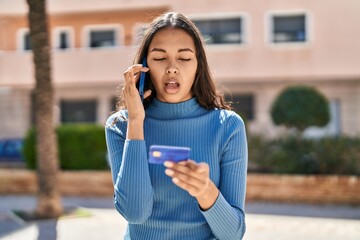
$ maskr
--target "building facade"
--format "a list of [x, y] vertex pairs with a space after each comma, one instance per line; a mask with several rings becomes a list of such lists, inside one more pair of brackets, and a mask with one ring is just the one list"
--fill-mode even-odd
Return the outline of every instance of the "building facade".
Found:
[[[273, 101], [284, 88], [291, 85], [309, 85], [318, 89], [329, 101], [331, 112], [331, 121], [327, 127], [321, 129], [313, 128], [307, 131], [309, 135], [333, 134], [360, 135], [360, 2], [356, 0], [319, 0], [315, 1], [301, 0], [288, 1], [284, 0], [261, 1], [231, 0], [166, 1], [162, 0], [106, 0], [102, 1], [88, 0], [85, 7], [83, 1], [64, 0], [60, 1], [48, 1], [49, 29], [52, 54], [53, 83], [55, 90], [55, 124], [79, 122], [92, 122], [103, 124], [114, 108], [117, 89], [123, 81], [123, 72], [131, 65], [138, 42], [151, 19], [166, 11], [178, 11], [191, 18], [201, 31], [206, 41], [206, 49], [210, 66], [215, 79], [221, 85], [224, 92], [234, 103], [234, 107], [247, 121], [249, 131], [271, 137], [281, 133], [283, 129], [275, 126], [272, 122], [270, 112]], [[25, 0], [0, 0], [0, 138], [23, 137], [33, 123], [33, 91], [35, 84]]]

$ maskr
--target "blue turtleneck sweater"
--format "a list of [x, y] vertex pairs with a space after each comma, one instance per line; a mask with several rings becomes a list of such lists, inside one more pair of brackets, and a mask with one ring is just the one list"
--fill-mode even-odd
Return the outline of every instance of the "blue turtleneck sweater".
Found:
[[[116, 209], [129, 222], [125, 238], [133, 240], [140, 239], [152, 240], [175, 239], [187, 240], [218, 239], [230, 240], [235, 239], [241, 239], [245, 231], [244, 203], [245, 199], [247, 163], [247, 145], [244, 124], [241, 118], [235, 112], [224, 110], [208, 110], [199, 105], [195, 98], [184, 102], [173, 104], [161, 102], [155, 99], [146, 110], [144, 124], [144, 140], [126, 140], [127, 118], [127, 110], [119, 111], [108, 118], [106, 126], [106, 138], [114, 187], [114, 201]], [[165, 168], [162, 164], [148, 164], [148, 154], [149, 146], [154, 145], [165, 145], [191, 147], [191, 159], [197, 162], [206, 162], [210, 168], [210, 178], [221, 191], [214, 205], [206, 211], [201, 210], [195, 198], [191, 196], [185, 191], [172, 183], [171, 178], [164, 174]]]

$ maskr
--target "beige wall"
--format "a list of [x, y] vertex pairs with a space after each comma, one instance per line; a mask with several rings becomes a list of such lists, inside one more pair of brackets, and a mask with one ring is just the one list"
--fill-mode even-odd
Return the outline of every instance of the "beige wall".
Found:
[[10, 88], [0, 87], [0, 138], [18, 138], [23, 137], [26, 132], [30, 126], [30, 102], [29, 89], [16, 89]]
[[[189, 7], [181, 1], [174, 1], [172, 9], [178, 9], [192, 16], [201, 16], [214, 14], [221, 15], [228, 13], [244, 13], [247, 30], [248, 42], [237, 47], [231, 46], [208, 46], [209, 62], [214, 68], [215, 75], [223, 81], [257, 81], [272, 80], [291, 81], [295, 79], [325, 79], [360, 78], [360, 24], [355, 24], [360, 22], [360, 2], [353, 0], [340, 1], [330, 0], [306, 1], [302, 0], [292, 1], [275, 1], [265, 4], [256, 4], [256, 1], [237, 1], [233, 0], [219, 1], [197, 1]], [[110, 24], [120, 24], [123, 32], [119, 45], [127, 45], [132, 43], [132, 36], [136, 22], [146, 22], [153, 16], [168, 9], [164, 7], [154, 10], [140, 9], [99, 12], [71, 13], [73, 14], [57, 13], [50, 18], [50, 27], [69, 26], [74, 27], [75, 44], [76, 48], [84, 47], [84, 29], [85, 25]], [[266, 42], [266, 17], [268, 12], [294, 12], [304, 12], [309, 15], [310, 42], [306, 44], [283, 44], [279, 46], [275, 46]], [[9, 29], [6, 33], [7, 39], [1, 38], [0, 43], [0, 49], [7, 51], [16, 50], [16, 37], [18, 28], [25, 28], [27, 25], [25, 16], [3, 16], [0, 24], [7, 27], [1, 29]], [[63, 65], [62, 59], [67, 62], [75, 56], [68, 52], [66, 56], [62, 56], [56, 64]], [[115, 51], [106, 55], [111, 58], [123, 58], [123, 52]], [[91, 54], [89, 61], [102, 55]], [[61, 79], [64, 72], [58, 72], [56, 76]], [[31, 82], [31, 78], [21, 80]], [[326, 1], [326, 10], [322, 7]], [[2, 80], [0, 76], [0, 84], [3, 84]], [[108, 0], [104, 2], [114, 3]], [[156, 1], [160, 4], [163, 1]]]
[[[58, 27], [71, 27], [74, 32], [74, 36], [75, 48], [80, 48], [84, 47], [84, 28], [88, 25], [95, 25], [108, 24], [119, 25], [121, 32], [121, 36], [118, 42], [118, 45], [131, 45], [133, 41], [133, 33], [136, 23], [145, 23], [150, 21], [154, 17], [167, 10], [166, 8], [159, 8], [155, 9], [140, 9], [113, 11], [110, 10], [103, 12], [73, 13], [67, 13], [52, 15], [49, 18], [50, 38], [54, 32], [51, 31]], [[28, 28], [28, 23], [26, 15], [3, 15], [2, 17], [0, 12], [0, 32], [2, 37], [0, 39], [0, 50], [9, 51], [17, 51], [17, 41], [18, 43], [17, 35], [19, 29]]]
[[286, 131], [281, 127], [275, 127], [270, 116], [270, 110], [273, 102], [280, 92], [289, 85], [304, 84], [314, 87], [324, 94], [329, 101], [339, 101], [340, 107], [340, 113], [339, 117], [341, 132], [344, 134], [355, 136], [360, 134], [360, 117], [359, 119], [360, 109], [359, 105], [360, 103], [359, 91], [360, 85], [359, 81], [333, 81], [301, 81], [289, 83], [285, 82], [267, 82], [259, 84], [260, 83], [232, 84], [225, 84], [226, 93], [227, 92], [231, 91], [233, 95], [241, 93], [242, 94], [246, 94], [253, 93], [255, 101], [254, 105], [255, 119], [247, 124], [250, 132], [265, 135], [263, 136], [273, 137]]
[[[133, 44], [135, 26], [139, 23], [146, 22], [159, 13], [169, 10], [179, 11], [194, 18], [208, 16], [225, 16], [229, 14], [239, 14], [244, 17], [246, 43], [238, 46], [206, 46], [208, 58], [215, 78], [234, 94], [243, 93], [250, 93], [255, 95], [255, 120], [249, 123], [249, 127], [252, 131], [274, 136], [283, 130], [273, 126], [269, 113], [273, 100], [282, 89], [291, 84], [309, 84], [315, 86], [331, 100], [339, 100], [341, 129], [344, 134], [360, 135], [360, 23], [360, 1], [356, 0], [294, 0], [290, 1], [284, 0], [265, 1], [257, 0], [200, 0], [196, 1], [132, 0], [128, 1], [108, 0], [100, 1], [88, 0], [84, 6], [83, 1], [63, 0], [49, 2], [50, 24], [51, 33], [56, 27], [69, 26], [73, 28], [75, 48], [68, 51], [53, 50], [53, 76], [56, 89], [55, 102], [58, 106], [61, 99], [81, 98], [98, 100], [98, 121], [102, 124], [110, 108], [109, 102], [114, 93], [114, 89], [122, 80], [122, 73], [131, 64], [136, 48]], [[27, 27], [26, 14], [27, 8], [24, 0], [0, 0], [0, 98], [5, 99], [5, 94], [1, 95], [2, 89], [11, 88], [27, 94], [34, 84], [31, 52], [17, 51], [17, 33], [19, 29]], [[298, 13], [304, 13], [308, 16], [310, 40], [305, 44], [283, 44], [276, 46], [267, 42], [268, 21], [267, 17], [272, 13]], [[92, 49], [84, 48], [84, 33], [86, 25], [119, 24], [122, 34], [117, 47], [106, 49]], [[15, 104], [26, 115], [28, 105], [24, 99], [29, 98], [10, 95], [3, 102], [3, 108], [7, 109]], [[22, 120], [21, 127], [15, 131], [22, 132], [29, 126], [28, 120]], [[4, 128], [3, 122], [0, 131], [0, 138]], [[2, 120], [11, 118], [4, 118], [4, 113], [1, 109]]]

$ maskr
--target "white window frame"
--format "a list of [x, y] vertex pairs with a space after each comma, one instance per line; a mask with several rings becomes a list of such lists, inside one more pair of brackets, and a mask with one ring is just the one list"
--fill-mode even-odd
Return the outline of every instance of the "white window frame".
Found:
[[[269, 46], [274, 48], [301, 47], [309, 47], [313, 41], [312, 26], [313, 26], [311, 14], [309, 11], [305, 10], [284, 10], [282, 11], [269, 11], [265, 13], [265, 25], [264, 23], [265, 29], [264, 27], [265, 33], [265, 44]], [[273, 18], [276, 17], [286, 17], [297, 16], [299, 15], [304, 15], [305, 17], [305, 22], [306, 40], [303, 42], [287, 42], [275, 43], [271, 40], [273, 40]]]
[[[124, 33], [123, 26], [119, 24], [100, 24], [96, 25], [87, 25], [83, 27], [82, 36], [82, 40], [83, 38], [82, 44], [83, 48], [89, 49], [93, 50], [98, 49], [115, 48], [124, 45]], [[115, 40], [115, 44], [114, 46], [95, 48], [91, 48], [90, 45], [90, 32], [94, 30], [97, 31], [97, 30], [101, 31], [106, 30], [113, 30], [115, 34], [114, 33]]]
[[[62, 26], [60, 27], [55, 27], [52, 32], [52, 45], [55, 50], [61, 51], [65, 51], [73, 49], [75, 46], [74, 35], [74, 31], [73, 27], [67, 26]], [[59, 36], [60, 38], [60, 33], [63, 33], [61, 32], [65, 32], [68, 34], [69, 38], [69, 48], [63, 49], [59, 49], [58, 46], [60, 41]]]
[[241, 20], [241, 40], [242, 42], [238, 44], [206, 44], [206, 47], [213, 48], [222, 48], [220, 49], [226, 48], [243, 47], [250, 44], [250, 36], [249, 32], [250, 26], [250, 19], [249, 15], [243, 12], [234, 12], [232, 13], [221, 13], [199, 14], [191, 15], [190, 14], [189, 19], [193, 21], [202, 20], [220, 20], [236, 18], [240, 18]]
[[25, 36], [26, 34], [30, 34], [30, 29], [28, 28], [20, 28], [19, 30], [18, 28], [17, 35], [17, 50], [20, 52], [30, 52], [33, 50], [29, 49], [31, 50], [26, 50], [24, 49], [25, 41]]

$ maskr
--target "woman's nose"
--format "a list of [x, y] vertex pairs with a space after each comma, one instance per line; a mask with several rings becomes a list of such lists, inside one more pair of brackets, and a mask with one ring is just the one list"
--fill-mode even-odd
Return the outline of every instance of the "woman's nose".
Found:
[[169, 74], [178, 74], [179, 71], [178, 70], [175, 66], [170, 66], [166, 69], [166, 73]]

